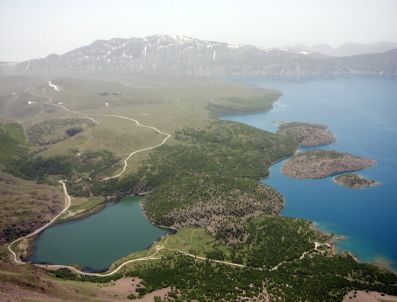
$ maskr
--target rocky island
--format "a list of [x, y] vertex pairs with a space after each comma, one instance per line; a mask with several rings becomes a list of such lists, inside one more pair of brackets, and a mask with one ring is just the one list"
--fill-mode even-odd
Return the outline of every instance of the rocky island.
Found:
[[292, 136], [297, 143], [301, 146], [313, 146], [329, 144], [335, 142], [336, 138], [333, 133], [329, 131], [327, 126], [322, 124], [311, 123], [295, 122], [281, 122], [279, 125], [278, 134], [282, 134]]
[[298, 153], [286, 162], [282, 169], [283, 173], [291, 177], [300, 179], [319, 178], [323, 178], [338, 173], [362, 170], [376, 164], [375, 160], [357, 156], [347, 153], [330, 150], [310, 150], [302, 153]]
[[360, 188], [374, 186], [379, 185], [379, 182], [378, 182], [374, 180], [368, 179], [356, 173], [351, 173], [347, 174], [339, 175], [333, 178], [334, 182], [340, 185], [351, 188]]

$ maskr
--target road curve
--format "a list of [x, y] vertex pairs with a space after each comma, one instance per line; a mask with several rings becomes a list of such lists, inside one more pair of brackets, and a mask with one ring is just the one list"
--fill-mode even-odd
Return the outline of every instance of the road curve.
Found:
[[19, 259], [18, 258], [16, 254], [12, 249], [12, 245], [22, 240], [33, 236], [39, 233], [45, 229], [53, 223], [66, 211], [67, 211], [71, 204], [71, 200], [70, 196], [67, 191], [67, 186], [66, 188], [65, 180], [61, 180], [58, 182], [62, 184], [65, 195], [65, 206], [63, 210], [59, 213], [49, 222], [41, 227], [37, 229], [33, 232], [25, 236], [19, 238], [15, 240], [8, 245], [8, 249], [13, 256], [15, 263], [20, 264], [25, 264], [25, 262], [24, 262]]
[[153, 126], [149, 126], [141, 124], [138, 120], [131, 118], [125, 117], [120, 115], [108, 114], [96, 114], [96, 116], [102, 116], [115, 117], [128, 120], [133, 121], [137, 124], [136, 125], [141, 127], [151, 129], [155, 131], [160, 134], [165, 135], [165, 138], [158, 144], [157, 145], [141, 149], [131, 152], [124, 160], [124, 165], [122, 171], [115, 175], [108, 177], [103, 178], [100, 180], [104, 181], [120, 177], [123, 173], [124, 174], [128, 166], [128, 160], [134, 155], [141, 152], [153, 149], [159, 147], [165, 143], [171, 136], [170, 134], [162, 131]]
[[[156, 250], [153, 254], [148, 256], [130, 260], [124, 262], [117, 267], [113, 271], [106, 273], [95, 273], [85, 272], [78, 269], [72, 266], [64, 265], [52, 265], [34, 264], [35, 266], [48, 269], [55, 269], [66, 268], [71, 270], [79, 274], [84, 275], [90, 276], [105, 277], [113, 275], [120, 271], [122, 268], [128, 264], [135, 262], [153, 260], [158, 260], [162, 258], [158, 257], [155, 257], [160, 250], [164, 248], [164, 246], [156, 246]], [[65, 181], [61, 180], [60, 182], [63, 186], [65, 197], [65, 208], [58, 214], [49, 222], [33, 232], [25, 236], [19, 238], [15, 240], [8, 245], [8, 249], [11, 253], [13, 255], [13, 259], [16, 264], [26, 264], [26, 262], [20, 260], [12, 249], [12, 245], [22, 240], [38, 234], [52, 224], [59, 217], [66, 211], [67, 211], [71, 204], [71, 198], [68, 193]]]

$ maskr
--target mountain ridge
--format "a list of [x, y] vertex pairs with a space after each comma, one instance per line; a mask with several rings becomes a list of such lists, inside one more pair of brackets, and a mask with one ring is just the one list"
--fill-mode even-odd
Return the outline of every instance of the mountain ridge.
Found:
[[331, 56], [349, 56], [367, 54], [379, 53], [386, 52], [393, 49], [397, 48], [397, 43], [386, 41], [381, 42], [364, 44], [365, 43], [354, 43], [352, 42], [344, 43], [337, 47], [333, 47], [325, 43], [317, 44], [310, 47], [305, 48], [314, 51], [319, 52], [326, 55]]
[[267, 75], [293, 75], [316, 74], [349, 73], [382, 74], [397, 74], [397, 48], [381, 53], [339, 57], [332, 57], [317, 52], [297, 49], [275, 48], [264, 48], [248, 45], [234, 45], [222, 42], [203, 40], [186, 36], [172, 35], [154, 35], [141, 38], [115, 38], [107, 40], [97, 40], [90, 44], [67, 52], [61, 55], [51, 54], [44, 58], [30, 60], [13, 64], [3, 65], [3, 71], [10, 73], [24, 73], [48, 71], [88, 71], [111, 72], [158, 73], [213, 76], [218, 75], [260, 74]]

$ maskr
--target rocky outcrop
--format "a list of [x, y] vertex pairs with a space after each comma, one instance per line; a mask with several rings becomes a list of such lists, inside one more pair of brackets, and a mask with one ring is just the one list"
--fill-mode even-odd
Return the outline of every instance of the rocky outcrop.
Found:
[[307, 123], [295, 122], [282, 122], [279, 127], [278, 132], [279, 134], [288, 135], [292, 136], [295, 140], [300, 146], [314, 146], [321, 145], [330, 144], [336, 141], [336, 137], [328, 130], [326, 125], [320, 124]]
[[279, 213], [283, 205], [283, 199], [282, 195], [270, 187], [259, 183], [255, 189], [261, 198], [254, 198], [253, 194], [245, 193], [238, 190], [233, 190], [229, 192], [227, 196], [223, 196], [223, 198], [214, 198], [209, 202], [201, 202], [171, 211], [166, 217], [173, 222], [172, 227], [177, 228], [188, 226], [198, 226], [206, 228], [212, 235], [229, 243], [233, 243], [244, 242], [247, 238], [246, 222], [253, 217], [258, 217], [265, 214], [270, 215], [275, 215]]
[[343, 186], [350, 188], [361, 188], [379, 185], [379, 182], [378, 182], [374, 180], [368, 179], [362, 176], [355, 173], [350, 173], [348, 174], [339, 175], [335, 177], [334, 178], [334, 182]]
[[286, 163], [283, 167], [282, 170], [285, 174], [293, 178], [303, 179], [318, 178], [323, 178], [338, 173], [361, 170], [376, 164], [375, 160], [370, 159], [353, 155], [348, 153], [344, 153], [330, 150], [313, 150], [296, 154], [290, 159]]

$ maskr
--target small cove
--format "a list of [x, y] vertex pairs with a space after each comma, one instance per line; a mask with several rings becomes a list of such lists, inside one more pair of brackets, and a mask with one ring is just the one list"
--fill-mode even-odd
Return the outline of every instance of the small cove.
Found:
[[126, 196], [117, 202], [110, 204], [104, 209], [94, 214], [79, 220], [61, 223], [57, 225], [51, 226], [41, 233], [35, 243], [34, 251], [29, 260], [33, 263], [45, 263], [69, 265], [78, 265], [82, 267], [84, 271], [96, 272], [104, 271], [115, 261], [131, 253], [145, 249], [162, 236], [168, 234], [168, 230], [154, 226], [145, 217], [140, 203], [141, 197], [135, 196]]

